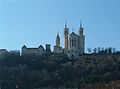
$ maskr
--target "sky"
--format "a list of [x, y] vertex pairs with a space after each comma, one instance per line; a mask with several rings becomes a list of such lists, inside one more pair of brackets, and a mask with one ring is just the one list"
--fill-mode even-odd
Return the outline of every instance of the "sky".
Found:
[[56, 36], [58, 31], [59, 31], [61, 43], [61, 46], [64, 47], [64, 43], [63, 36], [64, 38], [63, 31], [65, 24], [65, 20], [67, 20], [67, 25], [71, 34], [73, 27], [75, 33], [78, 33], [78, 29], [80, 26], [80, 20], [82, 20], [82, 24], [84, 28], [85, 42], [85, 49], [89, 48], [102, 47], [114, 47], [120, 51], [120, 2], [119, 0], [0, 0], [0, 49], [15, 50], [20, 50], [23, 45], [25, 45], [28, 47], [37, 47], [42, 44], [45, 48], [45, 44], [51, 44], [51, 46], [52, 50], [55, 44]]

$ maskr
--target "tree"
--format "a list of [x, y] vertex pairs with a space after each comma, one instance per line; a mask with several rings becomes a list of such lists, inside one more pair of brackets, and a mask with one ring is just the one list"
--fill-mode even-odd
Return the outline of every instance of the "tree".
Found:
[[97, 53], [97, 49], [95, 47], [93, 50], [94, 53]]
[[97, 49], [98, 54], [101, 50], [101, 48], [99, 46]]
[[112, 49], [113, 54], [114, 53], [116, 52], [116, 48], [114, 46]]
[[91, 48], [87, 48], [88, 53], [90, 54], [92, 51], [92, 49]]
[[108, 53], [112, 53], [112, 48], [110, 46], [108, 49]]

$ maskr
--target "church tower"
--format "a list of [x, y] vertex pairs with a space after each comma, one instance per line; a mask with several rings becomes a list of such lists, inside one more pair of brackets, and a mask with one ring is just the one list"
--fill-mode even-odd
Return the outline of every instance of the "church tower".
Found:
[[63, 53], [63, 50], [61, 46], [60, 48], [60, 40], [59, 33], [58, 31], [56, 38], [56, 45], [54, 47], [54, 51], [52, 52], [59, 54], [59, 53]]
[[60, 40], [59, 33], [58, 31], [56, 38], [56, 47], [58, 47], [59, 49], [60, 45]]
[[81, 20], [80, 22], [79, 35], [80, 36], [79, 40], [79, 44], [80, 54], [83, 54], [85, 49], [84, 44], [85, 46], [85, 36], [83, 34], [84, 28], [82, 26]]
[[69, 28], [67, 28], [67, 22], [65, 20], [65, 24], [64, 33], [64, 45], [65, 47], [63, 48], [68, 49], [68, 38], [69, 32]]

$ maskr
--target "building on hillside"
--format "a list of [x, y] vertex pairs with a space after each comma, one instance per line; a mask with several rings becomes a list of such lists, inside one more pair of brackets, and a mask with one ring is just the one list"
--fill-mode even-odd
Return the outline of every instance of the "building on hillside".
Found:
[[84, 29], [82, 26], [81, 22], [80, 25], [80, 26], [78, 30], [78, 34], [77, 34], [73, 32], [69, 34], [69, 27], [68, 29], [66, 24], [65, 23], [64, 34], [64, 53], [67, 54], [68, 57], [71, 58], [78, 58], [80, 54], [83, 54], [85, 50], [84, 51], [85, 47], [85, 37], [83, 33]]
[[[80, 54], [83, 54], [85, 50], [84, 51], [85, 47], [85, 35], [83, 33], [84, 29], [81, 23], [80, 22], [80, 26], [78, 30], [78, 34], [74, 33], [76, 32], [69, 33], [69, 28], [68, 28], [66, 23], [65, 22], [64, 33], [64, 47], [63, 49], [60, 45], [61, 42], [60, 41], [59, 33], [57, 33], [56, 40], [56, 45], [54, 47], [53, 53], [57, 53], [58, 54], [63, 53], [67, 55], [70, 59], [74, 59], [79, 58]], [[46, 48], [45, 50], [41, 44], [38, 48], [28, 48], [24, 45], [22, 48], [22, 55], [30, 54], [31, 55], [42, 55], [46, 53], [46, 54], [50, 54], [51, 53], [50, 44], [46, 44]]]
[[56, 41], [56, 46], [54, 46], [54, 53], [62, 53], [63, 52], [65, 54], [71, 59], [79, 58], [79, 55], [84, 53], [85, 45], [85, 37], [83, 33], [84, 28], [83, 28], [81, 23], [80, 22], [80, 26], [78, 30], [78, 34], [77, 34], [73, 32], [69, 34], [69, 28], [68, 28], [66, 23], [65, 22], [64, 35], [64, 46], [63, 50], [61, 46], [60, 48], [60, 39], [59, 34], [57, 34]]
[[27, 48], [27, 46], [23, 45], [22, 50], [22, 55], [41, 55], [45, 54], [45, 50], [41, 44], [38, 48]]

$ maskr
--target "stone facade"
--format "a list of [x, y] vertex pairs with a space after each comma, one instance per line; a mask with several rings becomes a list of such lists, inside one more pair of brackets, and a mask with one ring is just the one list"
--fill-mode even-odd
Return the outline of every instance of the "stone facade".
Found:
[[46, 44], [46, 53], [49, 54], [51, 53], [51, 48], [50, 44]]
[[45, 50], [41, 44], [38, 48], [28, 48], [24, 45], [22, 48], [22, 55], [41, 55], [45, 54]]
[[78, 34], [77, 34], [73, 32], [70, 34], [69, 33], [69, 27], [68, 29], [66, 24], [64, 30], [64, 52], [70, 59], [74, 59], [79, 57], [79, 55], [84, 53], [85, 43], [85, 36], [83, 34], [84, 27], [83, 29], [82, 24], [80, 24], [80, 28], [78, 30]]
[[78, 30], [78, 34], [77, 34], [73, 32], [69, 34], [69, 27], [68, 29], [66, 24], [65, 23], [64, 34], [64, 46], [63, 50], [61, 46], [60, 48], [60, 40], [59, 33], [57, 34], [56, 39], [56, 45], [54, 47], [54, 51], [52, 52], [57, 53], [64, 53], [65, 54], [71, 59], [79, 58], [79, 55], [84, 53], [85, 43], [85, 36], [83, 34], [84, 27], [83, 29], [82, 24], [80, 24], [80, 28]]
[[56, 40], [56, 46], [55, 44], [53, 53], [63, 53], [63, 50], [61, 46], [60, 48], [60, 40], [59, 33], [57, 33]]

